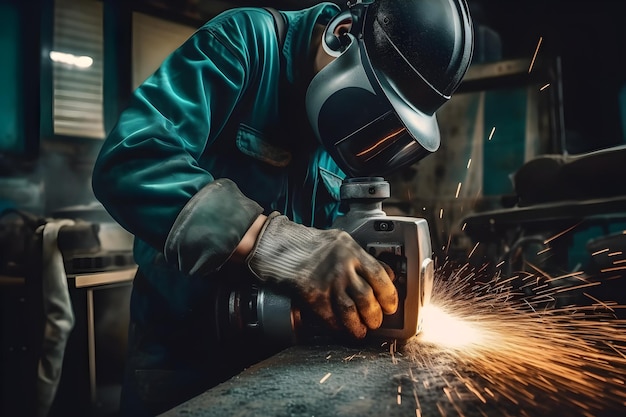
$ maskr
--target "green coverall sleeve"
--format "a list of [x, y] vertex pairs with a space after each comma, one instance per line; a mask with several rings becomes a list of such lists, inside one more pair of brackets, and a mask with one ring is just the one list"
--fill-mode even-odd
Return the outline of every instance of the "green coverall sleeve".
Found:
[[115, 220], [134, 235], [165, 254], [166, 258], [187, 273], [204, 273], [216, 269], [227, 260], [251, 224], [263, 210], [259, 205], [245, 197], [233, 182], [226, 179], [218, 180], [199, 163], [200, 158], [224, 127], [239, 100], [254, 81], [256, 73], [265, 65], [276, 65], [268, 62], [267, 52], [276, 49], [266, 46], [276, 42], [272, 18], [267, 12], [249, 9], [246, 13], [224, 13], [203, 27], [164, 61], [160, 68], [133, 93], [131, 101], [104, 142], [94, 168], [92, 183], [95, 194]]

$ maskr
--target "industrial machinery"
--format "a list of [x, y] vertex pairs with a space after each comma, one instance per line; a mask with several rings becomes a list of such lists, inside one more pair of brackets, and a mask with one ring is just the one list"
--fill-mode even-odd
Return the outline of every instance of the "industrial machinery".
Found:
[[[385, 315], [381, 327], [368, 333], [368, 339], [408, 340], [419, 332], [423, 318], [423, 308], [430, 300], [434, 276], [434, 267], [429, 228], [426, 220], [421, 218], [386, 215], [382, 208], [382, 201], [390, 196], [389, 183], [380, 177], [349, 178], [341, 185], [340, 194], [345, 213], [336, 219], [332, 227], [346, 231], [369, 253], [392, 268], [395, 275], [394, 283], [399, 297], [398, 310], [393, 314]], [[291, 345], [325, 332], [318, 319], [311, 313], [297, 307], [288, 296], [255, 281], [251, 280], [233, 284], [228, 288], [220, 288], [216, 293], [216, 328], [222, 341], [239, 340], [243, 338], [270, 341], [274, 344]]]

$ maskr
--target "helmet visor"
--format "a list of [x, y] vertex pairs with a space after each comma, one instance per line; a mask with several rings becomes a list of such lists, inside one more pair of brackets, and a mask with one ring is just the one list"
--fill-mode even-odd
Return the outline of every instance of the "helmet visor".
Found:
[[[385, 175], [420, 159], [436, 149], [436, 146], [423, 147], [422, 142], [435, 142], [438, 146], [439, 132], [435, 116], [424, 114], [412, 108], [394, 103], [394, 97], [387, 97], [368, 66], [361, 60], [364, 52], [358, 41], [354, 40], [344, 53], [329, 64], [314, 77], [309, 86], [306, 99], [308, 116], [314, 131], [318, 138], [344, 172], [353, 176]], [[432, 140], [418, 139], [427, 134]], [[403, 118], [412, 123], [409, 130]]]
[[429, 153], [414, 140], [398, 117], [393, 111], [389, 111], [344, 138], [336, 144], [337, 152], [343, 163], [347, 167], [349, 172], [358, 175], [385, 175], [397, 168], [413, 161], [420, 154]]

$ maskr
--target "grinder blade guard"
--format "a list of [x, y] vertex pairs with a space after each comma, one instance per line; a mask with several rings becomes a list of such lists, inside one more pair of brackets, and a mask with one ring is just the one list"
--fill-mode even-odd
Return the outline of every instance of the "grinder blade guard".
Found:
[[[390, 184], [381, 177], [361, 177], [344, 180], [340, 190], [341, 199], [345, 214], [338, 217], [331, 227], [346, 231], [369, 253], [392, 268], [395, 275], [394, 284], [397, 289], [399, 301], [397, 312], [384, 316], [382, 325], [378, 329], [368, 332], [367, 338], [407, 340], [419, 333], [423, 319], [423, 308], [430, 300], [434, 277], [431, 240], [427, 221], [422, 218], [386, 215], [382, 208], [382, 202], [390, 196]], [[221, 289], [217, 297], [218, 313], [218, 331], [223, 341], [231, 340], [254, 339], [280, 346], [286, 346], [314, 338], [316, 332], [324, 332], [321, 322], [309, 312], [299, 310], [288, 296], [262, 284], [255, 282]]]

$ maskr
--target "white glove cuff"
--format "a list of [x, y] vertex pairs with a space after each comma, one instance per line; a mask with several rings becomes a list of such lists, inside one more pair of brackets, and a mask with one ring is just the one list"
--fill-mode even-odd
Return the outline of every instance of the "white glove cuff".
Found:
[[273, 281], [273, 282], [296, 279], [298, 275], [308, 276], [311, 272], [303, 270], [303, 261], [311, 257], [311, 248], [317, 246], [314, 242], [323, 243], [322, 235], [318, 229], [307, 227], [291, 221], [285, 216], [273, 211], [267, 218], [258, 236], [254, 247], [246, 259], [246, 263], [253, 274], [262, 281]]

